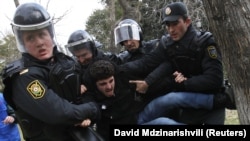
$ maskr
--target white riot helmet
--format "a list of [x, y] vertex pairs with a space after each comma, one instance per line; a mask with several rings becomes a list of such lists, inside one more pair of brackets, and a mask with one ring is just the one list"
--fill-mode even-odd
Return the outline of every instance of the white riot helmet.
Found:
[[115, 41], [115, 45], [120, 44], [124, 41], [129, 40], [140, 40], [138, 41], [142, 40], [142, 30], [138, 23], [135, 21], [131, 19], [124, 19], [126, 20], [122, 20], [115, 29], [114, 31]]

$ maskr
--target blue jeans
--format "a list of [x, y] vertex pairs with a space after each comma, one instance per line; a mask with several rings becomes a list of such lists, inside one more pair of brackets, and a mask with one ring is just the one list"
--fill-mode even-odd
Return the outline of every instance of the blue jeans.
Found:
[[164, 95], [156, 98], [152, 100], [149, 104], [146, 105], [142, 112], [139, 113], [137, 122], [138, 124], [151, 125], [178, 125], [183, 124], [171, 119], [165, 116], [173, 110], [174, 110], [182, 108], [205, 109], [210, 110], [213, 108], [213, 95], [211, 94], [206, 94], [190, 92], [171, 92], [169, 93]]
[[148, 122], [143, 123], [140, 125], [186, 125], [186, 124], [179, 122], [176, 121], [170, 118], [166, 117], [160, 117], [158, 118], [157, 118]]

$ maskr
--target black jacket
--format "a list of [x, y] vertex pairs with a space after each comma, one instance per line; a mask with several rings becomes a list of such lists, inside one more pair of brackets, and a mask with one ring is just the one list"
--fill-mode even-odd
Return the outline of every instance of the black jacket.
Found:
[[[148, 54], [142, 59], [124, 64], [122, 67], [125, 71], [132, 73], [134, 72], [139, 73], [145, 70], [150, 70], [159, 66], [162, 62], [166, 62], [165, 73], [171, 77], [174, 71], [178, 71], [184, 74], [184, 76], [189, 78], [181, 84], [178, 84], [173, 81], [176, 91], [187, 91], [209, 93], [215, 93], [219, 91], [222, 85], [223, 81], [223, 70], [222, 65], [221, 54], [215, 42], [213, 37], [208, 38], [201, 43], [198, 42], [204, 38], [199, 38], [203, 35], [193, 29], [192, 24], [188, 29], [184, 36], [180, 41], [176, 42], [172, 40], [167, 36], [162, 38], [158, 47], [152, 52]], [[156, 78], [153, 79], [159, 78], [159, 75], [151, 76]]]
[[[12, 103], [14, 109], [22, 130], [25, 139], [55, 141], [61, 141], [72, 140], [67, 131], [71, 127], [87, 118], [89, 118], [94, 121], [99, 117], [99, 111], [98, 107], [95, 103], [91, 102], [84, 104], [74, 105], [74, 96], [70, 98], [70, 95], [77, 95], [74, 93], [69, 93], [68, 89], [71, 89], [80, 86], [73, 86], [78, 83], [71, 76], [75, 76], [74, 69], [74, 63], [73, 59], [57, 51], [55, 46], [54, 51], [54, 55], [52, 58], [45, 61], [39, 61], [28, 54], [24, 53], [20, 61], [20, 65], [15, 68], [21, 68], [17, 71], [11, 71], [14, 73], [10, 73], [9, 70], [13, 64], [6, 67], [6, 73], [3, 75], [5, 87], [4, 92], [5, 97], [9, 100], [8, 103]], [[63, 88], [61, 84], [67, 81]], [[59, 93], [65, 91], [68, 93]], [[64, 90], [60, 90], [61, 87]]]
[[157, 48], [159, 43], [159, 39], [153, 39], [155, 40], [145, 41], [141, 41], [138, 49], [133, 52], [126, 51], [122, 51], [122, 52], [118, 54], [119, 58], [122, 60], [122, 64], [124, 63], [133, 61], [137, 60], [141, 58], [146, 54], [147, 54], [152, 51], [156, 48]]
[[[155, 68], [155, 66], [151, 67], [147, 67], [147, 69], [141, 68], [137, 68], [136, 70], [132, 69], [125, 69], [126, 73], [130, 74], [132, 80], [145, 80], [149, 86], [149, 87], [146, 94], [142, 94], [140, 95], [145, 102], [145, 104], [152, 99], [168, 92], [171, 90], [173, 86], [171, 80], [168, 75], [165, 75], [165, 67], [168, 67], [166, 63], [163, 62], [163, 63], [158, 66], [160, 67]], [[126, 63], [135, 61], [141, 59], [145, 58], [143, 57], [145, 56], [151, 52], [152, 52], [157, 49], [160, 43], [160, 39], [152, 39], [154, 40], [145, 41], [141, 41], [140, 43], [140, 47], [134, 52], [123, 51], [118, 55], [119, 57], [122, 61], [121, 67], [122, 66], [124, 66], [122, 64], [126, 64]], [[146, 65], [151, 65], [146, 63], [148, 62], [145, 62]]]
[[[158, 39], [153, 39], [155, 40], [145, 41], [140, 41], [140, 44], [138, 49], [133, 52], [125, 51], [122, 52], [118, 54], [118, 56], [121, 61], [120, 65], [121, 64], [124, 64], [128, 62], [130, 62], [143, 58], [144, 56], [157, 48], [160, 40]], [[132, 74], [134, 79], [142, 79], [146, 77], [152, 70], [148, 69], [148, 70], [141, 71], [140, 73], [130, 73]]]
[[97, 131], [108, 141], [109, 139], [109, 130], [110, 126], [116, 124], [121, 125], [128, 124], [126, 125], [132, 124], [136, 124], [137, 122], [137, 113], [142, 109], [143, 105], [142, 101], [137, 101], [136, 98], [137, 95], [135, 90], [135, 86], [130, 84], [128, 81], [129, 81], [129, 77], [118, 69], [117, 67], [114, 63], [114, 66], [116, 66], [116, 73], [114, 77], [115, 79], [115, 96], [113, 97], [107, 97], [105, 96], [97, 90], [96, 85], [92, 78], [88, 76], [90, 76], [88, 70], [85, 76], [85, 83], [88, 89], [88, 93], [84, 94], [84, 98], [86, 101], [93, 100], [97, 102], [100, 107], [101, 111], [101, 118], [102, 119], [97, 122]]

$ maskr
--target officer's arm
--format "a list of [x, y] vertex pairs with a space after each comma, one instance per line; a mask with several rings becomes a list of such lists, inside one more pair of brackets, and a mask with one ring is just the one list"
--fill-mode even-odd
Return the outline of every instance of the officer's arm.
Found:
[[164, 48], [163, 48], [160, 43], [159, 45], [156, 49], [137, 60], [130, 62], [128, 62], [120, 66], [122, 69], [124, 71], [134, 75], [138, 75], [144, 73], [149, 73], [151, 72], [163, 62], [166, 60], [166, 55], [164, 54], [165, 52]]
[[8, 116], [9, 116], [13, 117], [14, 121], [13, 123], [17, 123], [17, 119], [13, 108], [9, 105], [7, 103], [6, 107], [7, 105], [7, 112]]
[[146, 83], [150, 86], [151, 85], [157, 81], [163, 78], [164, 77], [171, 77], [173, 71], [171, 66], [170, 63], [165, 61], [165, 62], [162, 63], [148, 75], [145, 79]]
[[24, 75], [20, 76], [13, 81], [14, 88], [13, 89], [13, 99], [17, 107], [29, 114], [42, 121], [46, 123], [53, 124], [70, 124], [70, 125], [81, 122], [83, 120], [88, 118], [92, 120], [96, 120], [99, 116], [99, 111], [98, 107], [95, 103], [91, 102], [85, 104], [75, 105], [64, 99], [60, 97], [51, 89], [47, 85], [47, 83], [42, 80], [36, 79], [40, 77], [31, 78], [32, 75]]
[[185, 89], [193, 91], [193, 90], [198, 91], [209, 91], [216, 90], [220, 89], [220, 88], [223, 83], [223, 75], [222, 60], [220, 51], [216, 47], [215, 45], [208, 45], [205, 49], [205, 54], [202, 60], [202, 66], [203, 72], [201, 75], [197, 75], [187, 79], [188, 80], [184, 81]]

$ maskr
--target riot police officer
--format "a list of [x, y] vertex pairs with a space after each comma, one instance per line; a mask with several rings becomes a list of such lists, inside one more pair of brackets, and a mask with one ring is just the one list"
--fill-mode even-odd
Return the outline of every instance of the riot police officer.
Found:
[[22, 53], [22, 58], [6, 66], [3, 72], [3, 80], [5, 87], [3, 92], [7, 101], [15, 110], [16, 115], [26, 141], [59, 141], [70, 141], [74, 140], [70, 135], [70, 129], [76, 125], [81, 124], [85, 119], [89, 119], [93, 121], [97, 120], [99, 116], [99, 110], [97, 105], [92, 102], [76, 105], [74, 102], [80, 91], [79, 73], [78, 64], [70, 57], [58, 51], [56, 44], [52, 18], [46, 10], [40, 5], [36, 3], [25, 3], [18, 6], [15, 12], [13, 20], [11, 24], [15, 35], [18, 50]]
[[[122, 60], [122, 64], [140, 59], [157, 48], [160, 40], [159, 39], [155, 39], [147, 41], [146, 42], [143, 38], [143, 32], [141, 27], [135, 20], [131, 19], [122, 19], [117, 25], [114, 31], [115, 43], [117, 45], [119, 44], [125, 48], [125, 51], [122, 52], [118, 54], [119, 58]], [[152, 100], [153, 98], [165, 93], [169, 92], [172, 88], [169, 77], [165, 76], [161, 76], [158, 74], [164, 74], [160, 72], [165, 69], [163, 64], [156, 69], [154, 71], [153, 69], [149, 69], [141, 71], [138, 73], [135, 71], [131, 73], [128, 71], [126, 72], [130, 73], [131, 79], [132, 80], [136, 80], [140, 79], [141, 80], [145, 79], [147, 83], [147, 90], [142, 92], [143, 91], [138, 91], [138, 97], [139, 97], [143, 98], [146, 102]], [[156, 76], [154, 75], [159, 75], [159, 76], [156, 80], [155, 78], [150, 76]], [[130, 81], [133, 82], [134, 84], [134, 81]]]
[[83, 73], [84, 71], [88, 66], [91, 61], [93, 61], [94, 58], [107, 58], [115, 62], [119, 63], [120, 61], [116, 55], [114, 54], [107, 54], [97, 49], [100, 45], [100, 42], [98, 45], [98, 42], [94, 40], [90, 34], [85, 30], [77, 30], [70, 34], [68, 41], [68, 44], [66, 45], [65, 46], [76, 59], [78, 61], [82, 68]]
[[151, 51], [158, 46], [159, 40], [157, 39], [152, 40], [148, 41], [147, 42], [143, 40], [143, 34], [141, 26], [134, 20], [132, 19], [125, 19], [121, 21], [120, 21], [116, 27], [114, 31], [115, 43], [117, 45], [119, 44], [125, 48], [125, 51], [122, 51], [119, 55], [121, 58], [123, 62], [123, 63], [136, 60], [140, 58]]

